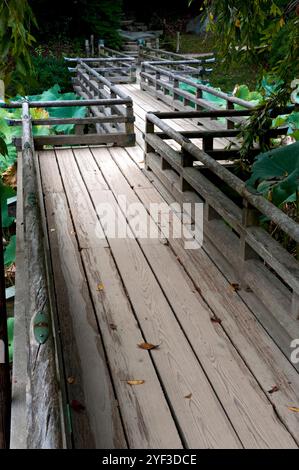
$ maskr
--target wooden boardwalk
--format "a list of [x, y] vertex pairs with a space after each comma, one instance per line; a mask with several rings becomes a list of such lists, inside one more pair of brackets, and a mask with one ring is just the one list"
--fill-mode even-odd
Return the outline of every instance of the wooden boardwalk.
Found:
[[[228, 279], [217, 267], [205, 249], [185, 250], [183, 240], [165, 237], [163, 230], [166, 218], [155, 220], [161, 233], [160, 239], [146, 239], [135, 234], [132, 222], [123, 219], [131, 238], [114, 238], [106, 231], [100, 205], [106, 201], [122, 219], [122, 208], [118, 206], [118, 196], [125, 196], [129, 203], [142, 203], [147, 211], [151, 202], [171, 202], [166, 192], [159, 189], [143, 170], [143, 138], [145, 113], [150, 110], [170, 110], [168, 106], [141, 92], [135, 84], [121, 86], [134, 100], [137, 146], [128, 148], [106, 147], [69, 148], [39, 151], [38, 156], [43, 193], [57, 308], [57, 340], [60, 345], [71, 423], [70, 441], [75, 448], [297, 448], [299, 443], [299, 415], [288, 408], [299, 405], [299, 378], [298, 373], [256, 318], [244, 299], [232, 288]], [[192, 130], [194, 123], [177, 120], [177, 130]], [[160, 346], [149, 351], [137, 347], [145, 342]], [[219, 140], [219, 148], [224, 144]], [[278, 391], [271, 393], [276, 386]]]

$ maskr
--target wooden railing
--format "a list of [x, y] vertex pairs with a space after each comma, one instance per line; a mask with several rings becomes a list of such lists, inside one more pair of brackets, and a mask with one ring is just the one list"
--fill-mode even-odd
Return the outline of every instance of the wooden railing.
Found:
[[[42, 193], [39, 175], [40, 175], [33, 137], [29, 103], [25, 101], [22, 105], [22, 138], [20, 144], [22, 153], [18, 160], [18, 207], [17, 220], [18, 250], [24, 250], [21, 257], [18, 251], [16, 261], [16, 286], [17, 302], [15, 306], [15, 323], [23, 325], [25, 331], [18, 331], [24, 338], [23, 343], [18, 335], [15, 339], [15, 361], [13, 367], [13, 377], [18, 380], [13, 385], [13, 413], [12, 418], [14, 434], [12, 438], [13, 446], [21, 440], [25, 448], [46, 448], [55, 449], [63, 447], [63, 428], [68, 416], [66, 416], [64, 425], [62, 417], [64, 412], [61, 405], [62, 383], [59, 377], [55, 336], [52, 331], [55, 320], [54, 308], [55, 302], [51, 294], [51, 280], [49, 276], [45, 232], [45, 217], [43, 213]], [[17, 432], [24, 433], [21, 438], [16, 436]], [[21, 390], [22, 382], [25, 382], [25, 387]], [[20, 373], [21, 361], [24, 367]], [[20, 351], [21, 346], [27, 349]]]
[[[141, 89], [150, 93], [176, 110], [199, 110], [204, 109], [213, 111], [222, 110], [223, 108], [211, 101], [203, 98], [203, 91], [217, 97], [223, 99], [226, 104], [226, 109], [230, 110], [235, 108], [236, 105], [249, 110], [255, 107], [253, 103], [227, 94], [208, 86], [196, 82], [189, 78], [177, 73], [171, 72], [160, 66], [154, 65], [148, 62], [143, 62], [140, 75], [141, 80], [140, 85]], [[236, 116], [230, 116], [229, 113], [226, 117], [228, 130], [234, 128], [236, 123], [240, 123], [240, 117]], [[195, 92], [194, 94], [187, 90], [182, 89], [183, 84], [193, 88]]]
[[[69, 100], [61, 101], [37, 102], [33, 101], [28, 103], [29, 110], [33, 108], [62, 108], [83, 106], [90, 109], [91, 115], [83, 118], [53, 118], [31, 119], [32, 126], [48, 126], [67, 125], [71, 124], [75, 125], [75, 134], [39, 135], [33, 137], [35, 148], [39, 149], [46, 145], [87, 145], [114, 144], [120, 146], [129, 146], [134, 145], [135, 141], [134, 127], [134, 119], [131, 98], [122, 98]], [[21, 108], [22, 102], [12, 102], [12, 103], [0, 106], [8, 109]], [[9, 125], [22, 125], [22, 120], [16, 119], [12, 119], [7, 121]], [[97, 132], [87, 133], [83, 133], [85, 126], [91, 126], [95, 127]], [[20, 146], [21, 139], [15, 138], [15, 145]]]
[[[182, 60], [187, 59], [185, 55], [171, 52], [161, 49], [144, 46], [139, 46], [139, 59], [141, 62], [147, 60], [145, 61], [158, 60]], [[214, 53], [200, 54], [200, 59], [204, 65], [207, 60], [208, 62], [212, 59], [216, 60], [215, 59]]]
[[[228, 264], [236, 275], [236, 282], [248, 289], [264, 304], [280, 323], [298, 332], [299, 304], [299, 262], [260, 225], [261, 216], [265, 217], [284, 234], [298, 244], [299, 240], [299, 224], [262, 196], [250, 191], [244, 182], [227, 168], [219, 163], [218, 159], [224, 160], [230, 155], [229, 151], [213, 149], [214, 138], [235, 135], [238, 130], [178, 132], [165, 123], [163, 119], [194, 118], [202, 116], [204, 112], [148, 113], [146, 119], [146, 153], [145, 157], [147, 169], [151, 170], [179, 203], [187, 201], [204, 202], [204, 212], [203, 231], [205, 240], [212, 246], [212, 251], [218, 255], [214, 258], [216, 263], [220, 260], [221, 268]], [[287, 128], [283, 129], [273, 129], [269, 131], [269, 138], [287, 134]], [[203, 143], [203, 150], [193, 143], [191, 139], [201, 139]], [[285, 344], [284, 349], [290, 356], [290, 344]], [[177, 150], [166, 141], [176, 142]], [[241, 111], [222, 111], [231, 114]], [[275, 115], [286, 111], [282, 110]]]
[[[108, 79], [112, 83], [132, 83], [136, 82], [136, 61], [134, 57], [126, 56], [122, 54], [118, 54], [120, 55], [98, 57], [84, 58], [65, 58], [66, 61], [75, 65], [76, 66], [80, 63], [86, 63], [102, 76]], [[72, 73], [76, 72], [77, 68], [75, 67], [69, 67], [69, 71]]]
[[135, 61], [137, 61], [136, 57], [133, 56], [126, 52], [112, 49], [105, 46], [101, 46], [100, 48], [99, 46], [99, 55], [103, 55], [105, 57], [120, 57], [118, 58], [125, 57], [129, 57]]
[[[148, 68], [149, 74], [151, 69], [146, 66], [152, 65], [151, 66], [157, 67], [157, 69], [161, 69], [183, 76], [198, 78], [204, 78], [208, 74], [212, 72], [212, 69], [206, 67], [206, 63], [211, 63], [207, 61], [203, 63], [203, 61], [199, 59], [185, 59], [178, 60], [164, 60], [148, 61], [142, 62], [141, 67], [142, 71], [144, 71]], [[209, 59], [212, 63], [215, 59]]]

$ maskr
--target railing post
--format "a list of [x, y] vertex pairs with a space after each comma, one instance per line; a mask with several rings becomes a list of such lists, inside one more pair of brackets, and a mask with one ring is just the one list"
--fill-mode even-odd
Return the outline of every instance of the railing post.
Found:
[[[228, 116], [227, 121], [227, 129], [233, 129], [235, 128], [235, 124], [234, 121], [232, 121]], [[233, 110], [234, 108], [234, 103], [230, 102], [232, 101], [227, 100], [227, 104], [226, 108], [229, 110]]]
[[159, 81], [161, 77], [160, 72], [161, 71], [156, 70], [155, 77], [155, 88], [156, 94], [160, 89], [160, 85], [158, 83], [158, 79]]
[[132, 103], [128, 103], [126, 106], [126, 114], [127, 120], [125, 124], [125, 128], [126, 134], [130, 136], [131, 137], [129, 138], [134, 140], [130, 141], [130, 145], [134, 145], [135, 143], [134, 124], [134, 114], [133, 105]]
[[[148, 164], [147, 154], [150, 153], [154, 153], [155, 151], [155, 149], [145, 140], [145, 151], [144, 155], [145, 167], [147, 170], [151, 170]], [[148, 116], [146, 116], [145, 125], [145, 135], [154, 133], [154, 125], [148, 118]]]
[[87, 57], [91, 56], [90, 55], [90, 52], [89, 41], [87, 38], [85, 41], [86, 58]]
[[[192, 167], [193, 165], [193, 159], [191, 155], [183, 148], [181, 148], [181, 163], [182, 169], [188, 167]], [[183, 171], [182, 172], [180, 176], [180, 188], [182, 192], [186, 191], [186, 190], [190, 189], [190, 185], [188, 184], [184, 178]]]
[[206, 137], [203, 137], [203, 143], [202, 148], [204, 152], [208, 153], [213, 150], [213, 137], [208, 136], [204, 136]]
[[179, 94], [174, 90], [179, 89], [179, 82], [178, 78], [175, 77], [173, 80], [173, 106], [175, 110], [176, 108], [175, 101], [178, 100], [179, 100]]
[[[246, 267], [246, 261], [250, 259], [257, 259], [259, 258], [257, 254], [248, 244], [246, 240], [246, 229], [240, 235], [240, 277], [241, 283], [244, 283], [244, 275]], [[242, 221], [242, 225], [245, 229], [251, 226], [259, 226], [259, 216], [260, 214], [258, 210], [254, 207], [244, 198], [243, 200]]]
[[[202, 92], [201, 88], [196, 87], [196, 99], [202, 99]], [[202, 109], [202, 106], [200, 104], [196, 103], [196, 111], [198, 111]]]

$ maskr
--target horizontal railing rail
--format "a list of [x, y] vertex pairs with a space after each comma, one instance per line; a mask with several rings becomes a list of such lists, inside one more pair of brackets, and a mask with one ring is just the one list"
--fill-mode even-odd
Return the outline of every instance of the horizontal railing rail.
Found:
[[[45, 247], [44, 217], [43, 213], [42, 192], [39, 183], [39, 172], [33, 137], [29, 103], [25, 101], [22, 105], [22, 157], [21, 161], [22, 171], [22, 185], [18, 189], [18, 203], [22, 200], [22, 224], [24, 236], [24, 260], [21, 265], [17, 264], [16, 269], [23, 273], [25, 286], [17, 285], [16, 289], [24, 289], [25, 316], [24, 321], [26, 328], [25, 335], [27, 339], [26, 348], [23, 352], [26, 356], [27, 372], [27, 392], [24, 401], [26, 405], [26, 434], [22, 439], [26, 448], [61, 448], [64, 440], [65, 416], [65, 404], [61, 405], [61, 397], [63, 385], [58, 372], [57, 353], [53, 331], [53, 325], [55, 321], [53, 317], [53, 306], [55, 302], [50, 293], [47, 257]], [[18, 395], [17, 401], [22, 398]], [[17, 363], [12, 367], [18, 367]], [[62, 426], [62, 415], [64, 422]]]
[[104, 56], [107, 57], [129, 57], [132, 59], [137, 60], [136, 57], [133, 57], [128, 53], [124, 51], [115, 50], [111, 48], [105, 46], [101, 46], [100, 48], [99, 46], [99, 54]]
[[212, 72], [212, 68], [206, 68], [201, 60], [193, 59], [186, 59], [182, 60], [177, 60], [173, 61], [169, 60], [146, 61], [141, 64], [142, 71], [148, 66], [151, 66], [168, 71], [172, 72], [174, 74], [185, 75], [196, 78], [204, 78], [208, 74]]
[[[218, 131], [200, 131], [192, 133], [183, 133], [176, 131], [163, 120], [170, 119], [197, 117], [199, 113], [171, 113], [148, 113], [146, 117], [145, 150], [146, 167], [154, 173], [176, 200], [181, 203], [188, 199], [191, 191], [195, 196], [191, 199], [205, 203], [203, 228], [204, 234], [225, 261], [231, 264], [240, 281], [256, 292], [262, 302], [272, 306], [279, 316], [284, 310], [293, 319], [299, 319], [299, 263], [260, 223], [262, 216], [293, 242], [295, 247], [299, 244], [299, 224], [280, 209], [261, 195], [247, 187], [246, 183], [230, 170], [226, 162], [221, 164], [218, 160], [224, 160], [230, 155], [229, 151], [213, 149], [213, 140], [219, 136]], [[287, 128], [269, 130], [269, 136], [286, 135]], [[292, 111], [288, 108], [273, 111], [273, 115], [284, 114], [287, 110]], [[274, 298], [274, 292], [280, 295], [276, 306]], [[228, 135], [238, 130], [222, 130]], [[200, 148], [198, 139], [202, 139], [204, 148]], [[260, 288], [256, 281], [256, 275], [260, 277]], [[259, 149], [252, 149], [255, 156]], [[195, 144], [191, 139], [197, 139]]]
[[[31, 126], [48, 126], [67, 125], [71, 124], [75, 125], [75, 134], [59, 135], [40, 135], [32, 137], [37, 148], [46, 145], [69, 145], [98, 144], [113, 143], [121, 146], [134, 145], [135, 140], [134, 127], [134, 118], [131, 98], [126, 96], [120, 92], [122, 97], [114, 97], [117, 90], [110, 84], [110, 89], [114, 98], [92, 99], [87, 99], [52, 101], [30, 101], [14, 102], [1, 104], [0, 107], [7, 109], [22, 108], [24, 103], [27, 102], [29, 111], [34, 108], [62, 108], [82, 106], [88, 108], [93, 115], [80, 118], [55, 118], [47, 117], [40, 119], [31, 119]], [[22, 125], [23, 121], [19, 119], [7, 119], [7, 123], [13, 126]], [[93, 125], [97, 132], [95, 133], [84, 133], [84, 129], [86, 125]], [[21, 147], [21, 139], [16, 137], [15, 142], [17, 147]], [[105, 78], [102, 82], [106, 84]]]
[[[124, 56], [110, 57], [102, 56], [103, 57], [80, 58], [82, 57], [72, 58], [65, 57], [66, 62], [77, 65], [77, 64], [82, 63], [88, 64], [90, 66], [95, 70], [105, 77], [111, 82], [116, 83], [132, 83], [136, 82], [136, 60], [134, 57]], [[76, 72], [76, 67], [69, 67], [68, 70], [72, 73]]]
[[[153, 48], [141, 45], [139, 48], [139, 55], [141, 61], [158, 59], [165, 60], [182, 60], [187, 57], [182, 54], [180, 54], [164, 50], [164, 49]], [[209, 53], [201, 54], [199, 59], [203, 62], [214, 60], [215, 62], [215, 56], [213, 52]]]
[[[118, 139], [118, 145], [135, 145], [134, 120], [133, 103], [132, 98], [128, 96], [121, 90], [107, 79], [97, 72], [84, 61], [79, 61], [76, 70], [76, 77], [73, 78], [73, 83], [76, 93], [86, 100], [98, 99], [102, 99], [105, 104], [91, 107], [90, 112], [96, 117], [109, 118], [110, 122], [106, 124], [104, 120], [101, 124], [96, 123], [96, 128], [99, 134], [115, 134], [115, 132], [122, 133], [124, 140]], [[108, 99], [112, 100], [110, 105], [106, 104]], [[121, 99], [126, 102], [121, 103]]]
[[[250, 110], [254, 108], [255, 104], [215, 89], [201, 83], [196, 82], [190, 78], [186, 77], [181, 74], [170, 71], [160, 66], [154, 65], [148, 62], [143, 62], [140, 75], [140, 88], [152, 94], [157, 98], [166, 103], [176, 110], [187, 110], [194, 109], [198, 111], [202, 109], [213, 110], [222, 110], [221, 106], [210, 100], [204, 94], [208, 94], [223, 100], [226, 109], [233, 109], [237, 106]], [[235, 124], [240, 123], [240, 118], [227, 116], [227, 129], [235, 128]], [[191, 87], [194, 91], [194, 93], [182, 88], [185, 86]]]

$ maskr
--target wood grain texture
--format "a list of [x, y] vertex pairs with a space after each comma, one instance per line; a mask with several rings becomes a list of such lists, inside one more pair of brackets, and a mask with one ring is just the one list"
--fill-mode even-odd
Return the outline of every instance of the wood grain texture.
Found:
[[[16, 272], [15, 283], [16, 291], [14, 307], [14, 358], [12, 374], [12, 389], [11, 422], [10, 449], [26, 449], [26, 393], [27, 371], [27, 358], [25, 354], [27, 336], [26, 331], [25, 312], [25, 301], [27, 294], [28, 283], [26, 279], [24, 244], [23, 217], [23, 204], [22, 191], [18, 191], [17, 201], [16, 228], [17, 245], [16, 246]], [[17, 185], [22, 188], [22, 154], [19, 152], [17, 167]]]
[[[295, 442], [275, 414], [271, 404], [235, 349], [221, 327], [213, 324], [211, 320], [213, 313], [209, 310], [184, 272], [169, 247], [164, 245], [151, 243], [142, 245], [143, 251], [165, 293], [196, 353], [207, 375], [227, 413], [243, 444], [247, 448], [259, 448], [296, 447]], [[99, 156], [103, 152], [96, 151], [95, 158], [99, 163], [116, 198], [120, 191], [136, 203], [139, 199], [124, 177], [119, 176], [119, 169], [115, 167], [112, 176], [113, 164], [109, 166], [110, 173], [106, 174], [106, 166], [104, 162], [108, 160], [107, 155]], [[111, 155], [119, 155], [119, 159], [123, 162], [123, 154], [119, 154], [118, 149], [110, 149]], [[132, 175], [132, 181], [136, 180], [135, 175]]]
[[[22, 108], [23, 125], [22, 146], [22, 176], [25, 261], [26, 278], [28, 283], [27, 295], [25, 299], [27, 340], [27, 386], [26, 391], [27, 447], [35, 449], [39, 448], [56, 449], [62, 447], [62, 430], [58, 375], [57, 374], [56, 354], [52, 331], [53, 324], [45, 255], [43, 226], [42, 221], [44, 217], [44, 209], [39, 201], [37, 173], [28, 103], [23, 103]], [[34, 324], [37, 314], [43, 314], [49, 331], [49, 336], [45, 342], [39, 343], [36, 338], [34, 330]]]
[[[299, 444], [298, 416], [294, 413], [290, 413], [288, 409], [288, 403], [297, 403], [299, 398], [299, 375], [255, 317], [240, 297], [237, 292], [233, 292], [228, 282], [204, 250], [185, 250], [183, 244], [179, 240], [171, 239], [169, 243], [193, 281], [204, 299], [216, 316], [220, 318], [225, 331], [266, 394], [275, 384], [279, 384], [279, 393], [274, 393], [269, 397], [279, 416], [295, 438]], [[127, 164], [121, 167], [129, 183], [133, 184], [128, 168], [137, 164], [127, 155], [122, 158], [127, 160]], [[148, 208], [149, 198], [145, 195], [146, 190], [138, 192], [142, 201]], [[155, 200], [165, 201], [157, 190]]]
[[[82, 250], [82, 257], [86, 270], [99, 324], [103, 338], [110, 367], [126, 432], [130, 447], [135, 448], [181, 448], [181, 442], [174, 422], [172, 418], [159, 381], [148, 352], [138, 349], [137, 345], [145, 341], [140, 330], [119, 276], [109, 249], [96, 247], [91, 243], [89, 249]], [[110, 191], [97, 191], [96, 187], [100, 186], [102, 178], [89, 163], [87, 156], [88, 151], [84, 152], [78, 152], [77, 156], [83, 176], [90, 184], [90, 191], [100, 196], [99, 200], [103, 201], [106, 195], [108, 201]], [[72, 213], [75, 226], [80, 225], [84, 214], [77, 210]], [[145, 380], [145, 384], [139, 387], [129, 386], [127, 380], [141, 379]], [[74, 158], [69, 166], [74, 166], [72, 174], [79, 172]], [[63, 180], [68, 179], [68, 174], [62, 169]], [[88, 197], [87, 189], [82, 190], [82, 197]], [[71, 188], [68, 193], [68, 197], [73, 198]], [[98, 174], [97, 185], [95, 179]], [[103, 286], [98, 290], [98, 285]]]
[[[162, 346], [157, 350], [152, 352], [152, 356], [163, 382], [164, 389], [170, 402], [187, 446], [204, 448], [217, 447], [240, 447], [240, 443], [206, 377], [172, 312], [170, 307], [135, 239], [119, 239], [109, 238], [108, 241], [118, 268], [144, 334], [147, 341]], [[90, 192], [96, 208], [102, 194], [94, 192]], [[184, 397], [190, 393], [190, 389], [194, 390], [192, 404], [187, 401]], [[108, 178], [102, 160], [101, 167], [104, 177]], [[96, 154], [103, 150], [95, 150]], [[217, 427], [211, 424], [217, 422]], [[87, 179], [86, 186], [90, 185]]]
[[[74, 444], [75, 448], [126, 448], [126, 443], [123, 432], [118, 409], [111, 383], [101, 340], [82, 265], [65, 195], [59, 192], [47, 193], [45, 200], [47, 212], [51, 253], [55, 284], [55, 289], [65, 368], [65, 378], [68, 383], [68, 395], [70, 406], [74, 399], [83, 405], [85, 409], [79, 412], [70, 407], [70, 411]], [[44, 176], [49, 179], [49, 174]]]

